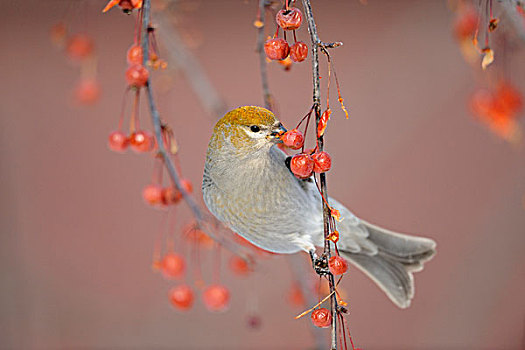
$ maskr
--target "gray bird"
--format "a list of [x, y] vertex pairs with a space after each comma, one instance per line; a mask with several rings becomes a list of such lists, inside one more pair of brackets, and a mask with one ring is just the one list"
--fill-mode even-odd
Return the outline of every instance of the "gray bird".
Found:
[[[235, 232], [260, 248], [277, 253], [289, 254], [303, 251], [313, 254], [316, 248], [324, 245], [322, 205], [322, 200], [318, 190], [312, 179], [302, 180], [293, 175], [285, 163], [287, 155], [276, 146], [281, 142], [279, 137], [285, 130], [272, 112], [260, 107], [248, 106], [232, 110], [217, 122], [210, 140], [205, 161], [202, 189], [204, 200], [211, 213]], [[436, 244], [433, 240], [394, 232], [379, 227], [358, 218], [336, 200], [329, 198], [330, 205], [339, 211], [343, 220], [336, 225], [340, 235], [338, 246], [340, 254], [368, 275], [400, 309], [408, 307], [414, 295], [413, 273], [422, 270], [423, 263], [434, 256]]]

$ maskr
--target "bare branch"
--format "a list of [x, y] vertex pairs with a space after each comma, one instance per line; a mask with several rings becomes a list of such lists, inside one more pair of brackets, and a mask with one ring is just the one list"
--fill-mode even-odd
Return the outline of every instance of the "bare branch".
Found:
[[[302, 0], [304, 10], [308, 25], [312, 46], [312, 67], [313, 89], [313, 106], [316, 119], [316, 125], [318, 126], [321, 117], [320, 96], [319, 61], [319, 46], [325, 49], [327, 44], [322, 43], [317, 33], [317, 29], [312, 10], [310, 0]], [[330, 209], [325, 200], [323, 203], [324, 241], [324, 250], [323, 259], [329, 259], [331, 255], [330, 241], [327, 239], [330, 232], [330, 220], [331, 216]], [[331, 349], [337, 349], [337, 315], [338, 311], [337, 298], [334, 292], [331, 299], [331, 313], [332, 317], [331, 334]], [[326, 177], [325, 173], [320, 173], [320, 178], [321, 194], [328, 201], [328, 196], [326, 182]], [[335, 289], [335, 283], [333, 274], [329, 273], [328, 277], [330, 286], [330, 292], [333, 293]], [[324, 142], [324, 136], [318, 136], [317, 141], [319, 152], [323, 152]]]
[[221, 117], [227, 112], [227, 105], [214, 87], [198, 60], [186, 46], [181, 38], [177, 29], [171, 24], [168, 15], [170, 11], [166, 10], [156, 14], [156, 22], [158, 25], [156, 29], [170, 57], [175, 61], [177, 66], [180, 67], [189, 83], [199, 99], [202, 105], [210, 115], [214, 116]]

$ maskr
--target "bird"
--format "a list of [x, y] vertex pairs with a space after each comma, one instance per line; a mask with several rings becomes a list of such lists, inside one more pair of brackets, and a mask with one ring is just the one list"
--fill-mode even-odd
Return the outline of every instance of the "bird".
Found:
[[[280, 136], [287, 130], [271, 111], [257, 106], [243, 106], [226, 113], [215, 125], [208, 145], [204, 167], [202, 187], [203, 199], [210, 212], [227, 227], [259, 248], [278, 254], [291, 254], [303, 251], [313, 255], [318, 247], [324, 247], [323, 207], [322, 197], [313, 179], [298, 179], [286, 165], [287, 154], [278, 147]], [[339, 211], [342, 219], [337, 225], [340, 236], [337, 246], [340, 254], [373, 280], [395, 305], [401, 308], [408, 308], [414, 296], [414, 286], [413, 273], [423, 269], [423, 263], [431, 259], [436, 253], [436, 243], [432, 239], [395, 232], [380, 227], [357, 217], [341, 203], [332, 198], [327, 198], [330, 206]]]

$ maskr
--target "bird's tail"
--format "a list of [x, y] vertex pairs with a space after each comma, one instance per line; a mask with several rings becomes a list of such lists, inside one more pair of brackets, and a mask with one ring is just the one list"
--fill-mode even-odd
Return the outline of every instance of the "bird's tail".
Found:
[[361, 220], [361, 222], [367, 229], [369, 233], [368, 239], [378, 248], [377, 254], [373, 255], [362, 253], [355, 253], [340, 251], [342, 255], [368, 275], [387, 295], [395, 304], [401, 308], [405, 308], [409, 306], [414, 294], [414, 283], [412, 273], [423, 269], [423, 263], [434, 256], [436, 244], [433, 240], [426, 238], [407, 235], [393, 232], [373, 225]]

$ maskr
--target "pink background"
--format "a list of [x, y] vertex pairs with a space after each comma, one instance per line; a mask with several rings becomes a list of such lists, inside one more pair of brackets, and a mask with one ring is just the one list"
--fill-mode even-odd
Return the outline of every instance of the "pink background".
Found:
[[[92, 108], [75, 107], [70, 101], [71, 91], [80, 73], [49, 41], [49, 28], [61, 19], [69, 4], [65, 1], [4, 1], [1, 12], [0, 105], [1, 198], [0, 203], [0, 348], [33, 349], [112, 348], [270, 348], [305, 349], [313, 344], [307, 319], [296, 321], [292, 317], [303, 310], [291, 307], [285, 298], [292, 276], [283, 256], [261, 261], [256, 272], [244, 280], [233, 276], [224, 266], [222, 279], [234, 294], [229, 312], [210, 315], [199, 301], [189, 313], [173, 311], [166, 296], [173, 283], [164, 280], [150, 268], [154, 242], [165, 213], [147, 208], [139, 193], [151, 177], [153, 161], [149, 156], [119, 155], [107, 150], [106, 137], [117, 125], [124, 84], [125, 51], [132, 41], [133, 19], [113, 10], [103, 16], [100, 11], [106, 1], [74, 2], [67, 16], [73, 31], [86, 31], [94, 36], [99, 54], [99, 74], [103, 92], [100, 102]], [[334, 112], [325, 144], [335, 163], [328, 176], [329, 192], [363, 218], [395, 230], [420, 233], [438, 241], [438, 254], [416, 278], [416, 296], [410, 309], [398, 310], [371, 281], [353, 268], [343, 282], [350, 305], [349, 323], [356, 342], [363, 349], [523, 349], [525, 311], [524, 253], [525, 215], [524, 211], [525, 167], [523, 147], [514, 147], [496, 138], [470, 116], [465, 104], [476, 85], [471, 69], [463, 60], [449, 30], [453, 17], [444, 1], [372, 1], [365, 7], [357, 1], [312, 1], [322, 40], [343, 40], [345, 45], [334, 52], [338, 75], [351, 117], [346, 121], [332, 98]], [[230, 107], [262, 103], [253, 23], [256, 7], [255, 1], [201, 1], [199, 11], [184, 15], [182, 26], [203, 42], [194, 52]], [[205, 151], [213, 123], [179, 71], [172, 86], [156, 93], [161, 114], [173, 126], [179, 143], [184, 174], [199, 188]], [[269, 64], [271, 89], [279, 104], [280, 118], [291, 127], [309, 108], [311, 96], [310, 62], [295, 65], [287, 74], [276, 64]], [[523, 55], [511, 63], [513, 82], [524, 88]], [[263, 321], [260, 331], [245, 326], [249, 308], [256, 308]], [[189, 221], [186, 209], [177, 212], [177, 226]], [[208, 280], [212, 261], [208, 253], [202, 264]], [[149, 115], [143, 110], [142, 123], [149, 126]], [[298, 34], [302, 40], [308, 39], [304, 28]], [[162, 73], [154, 73], [157, 84]]]

